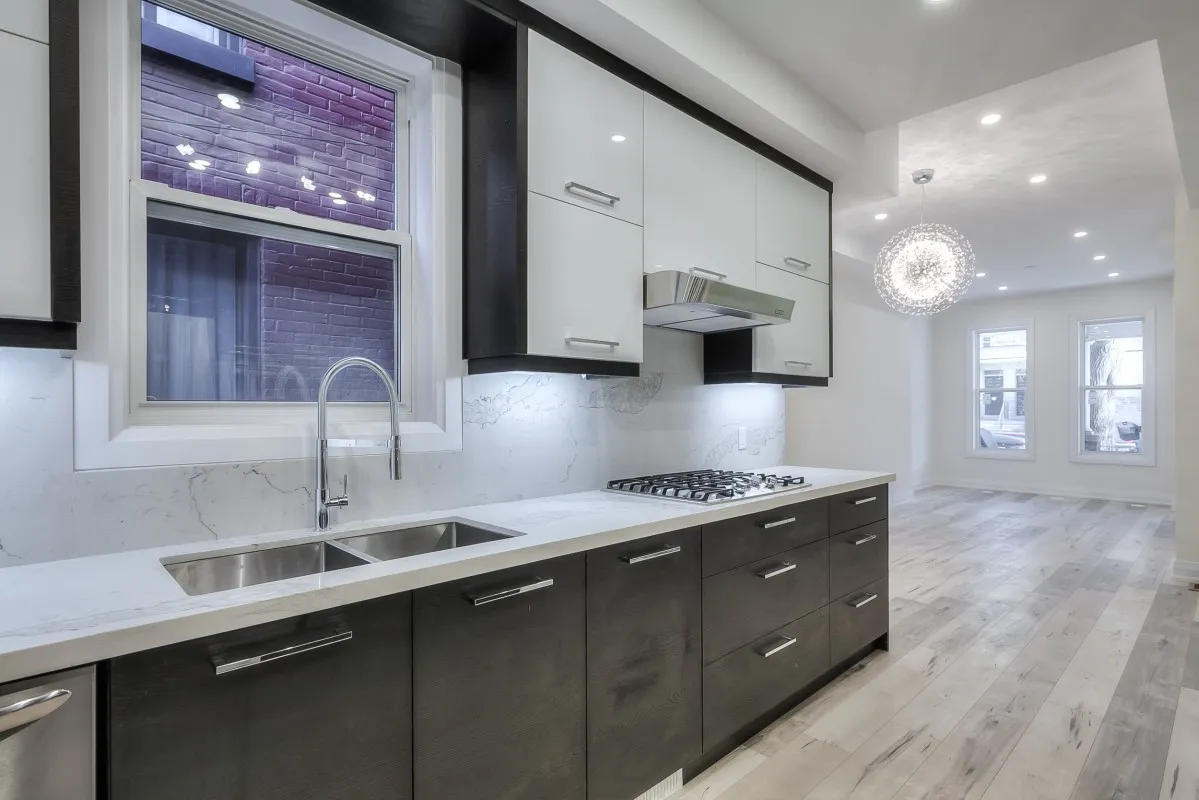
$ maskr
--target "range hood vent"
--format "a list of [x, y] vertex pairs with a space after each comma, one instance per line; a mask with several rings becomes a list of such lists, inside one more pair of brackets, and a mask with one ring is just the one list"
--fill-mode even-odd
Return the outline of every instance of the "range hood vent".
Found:
[[794, 301], [688, 273], [668, 270], [644, 275], [644, 325], [701, 333], [722, 332], [790, 322], [794, 307]]

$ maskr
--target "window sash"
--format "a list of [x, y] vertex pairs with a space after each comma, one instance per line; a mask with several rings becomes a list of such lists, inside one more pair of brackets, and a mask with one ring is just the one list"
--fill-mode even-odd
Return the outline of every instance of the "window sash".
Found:
[[[1031, 460], [1033, 456], [1033, 436], [1034, 418], [1032, 406], [1033, 390], [1033, 331], [1031, 322], [1023, 324], [974, 330], [971, 334], [970, 368], [972, 373], [972, 408], [968, 418], [971, 422], [968, 454], [988, 458]], [[1024, 415], [1017, 418], [1024, 422], [1025, 448], [995, 449], [981, 447], [979, 431], [985, 418], [982, 409], [984, 396], [994, 394], [1023, 395]], [[989, 368], [980, 356], [984, 339], [990, 340], [987, 345], [994, 347], [994, 335], [1015, 332], [1024, 332], [1024, 346], [1023, 364], [1018, 369], [1024, 372], [1025, 386], [1003, 384], [999, 387], [986, 387], [984, 371]]]

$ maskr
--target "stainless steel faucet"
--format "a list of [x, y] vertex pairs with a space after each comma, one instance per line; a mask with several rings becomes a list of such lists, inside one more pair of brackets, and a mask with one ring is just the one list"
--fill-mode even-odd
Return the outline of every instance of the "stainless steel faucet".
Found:
[[[342, 495], [330, 498], [327, 468], [329, 447], [350, 448], [367, 448], [386, 447], [389, 452], [389, 473], [391, 480], [401, 480], [401, 448], [399, 432], [399, 397], [394, 383], [383, 367], [369, 359], [355, 356], [341, 359], [332, 365], [325, 374], [320, 384], [317, 403], [318, 409], [317, 431], [318, 447], [316, 466], [316, 530], [327, 530], [329, 526], [329, 508], [346, 506], [350, 503], [347, 495], [348, 476], [344, 477]], [[388, 392], [390, 411], [390, 436], [388, 440], [370, 439], [342, 439], [328, 440], [327, 435], [327, 392], [334, 378], [342, 371], [352, 366], [361, 366], [370, 369], [382, 380]]]

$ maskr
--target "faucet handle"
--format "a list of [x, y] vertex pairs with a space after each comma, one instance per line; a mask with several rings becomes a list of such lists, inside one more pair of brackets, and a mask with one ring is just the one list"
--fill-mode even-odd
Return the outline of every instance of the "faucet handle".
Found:
[[326, 498], [323, 504], [325, 508], [340, 507], [345, 507], [349, 505], [348, 490], [348, 473], [343, 474], [343, 490], [340, 496]]

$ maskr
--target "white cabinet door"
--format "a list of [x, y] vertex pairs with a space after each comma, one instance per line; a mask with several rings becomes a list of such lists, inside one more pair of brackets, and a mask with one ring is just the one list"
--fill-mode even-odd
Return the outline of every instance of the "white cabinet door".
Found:
[[12, 33], [47, 44], [49, 35], [48, 8], [48, 0], [0, 0], [0, 31]]
[[829, 282], [830, 222], [829, 193], [765, 158], [757, 156], [756, 246], [757, 260], [761, 263], [788, 270], [825, 283]]
[[530, 30], [528, 45], [528, 186], [529, 190], [640, 225], [643, 220], [643, 92], [603, 69]]
[[528, 354], [641, 363], [642, 358], [642, 337], [643, 281], [641, 269], [642, 229], [635, 225], [530, 192], [528, 202], [527, 284], [528, 288]]
[[645, 104], [645, 271], [650, 272], [665, 269], [723, 275], [727, 282], [747, 288], [755, 288], [755, 153], [689, 116], [647, 94]]
[[8, 111], [0, 128], [0, 151], [6, 155], [0, 162], [0, 275], [0, 317], [50, 320], [49, 137], [49, 77], [48, 46], [0, 31], [0, 83], [0, 107]]
[[828, 377], [830, 368], [830, 328], [829, 285], [765, 265], [758, 265], [758, 290], [796, 300], [791, 322], [785, 324], [764, 326], [754, 330], [754, 357], [753, 370], [757, 372], [794, 375], [798, 377]]

